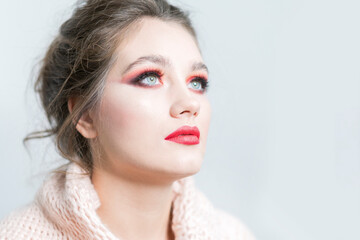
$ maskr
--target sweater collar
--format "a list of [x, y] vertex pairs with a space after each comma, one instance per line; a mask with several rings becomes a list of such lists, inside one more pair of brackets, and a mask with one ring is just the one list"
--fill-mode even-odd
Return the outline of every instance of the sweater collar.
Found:
[[[46, 179], [36, 198], [37, 203], [49, 221], [61, 232], [70, 238], [79, 239], [97, 239], [120, 240], [112, 234], [102, 222], [96, 212], [101, 203], [90, 178], [82, 168], [77, 163], [70, 163], [65, 174], [55, 173]], [[173, 189], [174, 193], [172, 213], [172, 228], [176, 240], [218, 239], [217, 236], [214, 209], [212, 205], [201, 192], [196, 189], [193, 177], [187, 177], [173, 182]]]

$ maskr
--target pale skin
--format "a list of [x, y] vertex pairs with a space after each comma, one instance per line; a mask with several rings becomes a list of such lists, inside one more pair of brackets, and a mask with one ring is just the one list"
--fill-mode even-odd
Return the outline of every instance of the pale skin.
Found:
[[[106, 78], [105, 89], [99, 109], [85, 113], [77, 124], [76, 129], [85, 137], [92, 141], [92, 147], [96, 147], [101, 154], [94, 161], [94, 168], [91, 178], [100, 200], [101, 204], [97, 211], [98, 216], [114, 235], [122, 239], [140, 240], [167, 240], [175, 239], [171, 228], [172, 186], [174, 181], [197, 173], [200, 169], [205, 151], [207, 135], [210, 122], [211, 108], [206, 94], [197, 88], [200, 84], [189, 82], [194, 75], [209, 76], [194, 37], [181, 24], [146, 17], [120, 43], [115, 52], [117, 59]], [[195, 145], [186, 145], [165, 140], [166, 136], [184, 125], [197, 126], [200, 131], [200, 143]], [[136, 73], [144, 70], [157, 69], [163, 73], [161, 79], [154, 75], [148, 76], [141, 81], [148, 87], [134, 85], [131, 81]], [[145, 55], [142, 61], [128, 69], [129, 65]], [[70, 112], [75, 101], [69, 100]]]

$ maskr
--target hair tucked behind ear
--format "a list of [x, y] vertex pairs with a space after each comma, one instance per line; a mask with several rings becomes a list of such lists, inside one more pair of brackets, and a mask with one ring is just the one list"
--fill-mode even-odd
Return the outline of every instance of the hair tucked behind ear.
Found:
[[[104, 87], [105, 79], [113, 61], [113, 53], [120, 40], [126, 37], [126, 30], [143, 17], [148, 16], [168, 21], [177, 22], [186, 28], [196, 39], [196, 35], [187, 13], [163, 0], [90, 0], [79, 2], [71, 17], [61, 27], [58, 36], [54, 39], [41, 63], [41, 68], [35, 86], [35, 90], [39, 95], [48, 120], [50, 124], [50, 128], [42, 131], [32, 132], [24, 138], [24, 143], [32, 139], [50, 137], [55, 137], [56, 146], [60, 154], [71, 162], [78, 162], [90, 175], [93, 167], [93, 156], [89, 141], [78, 132], [75, 127], [80, 118], [86, 111], [96, 108], [100, 102]], [[72, 98], [77, 100], [70, 114], [68, 107], [68, 100]]]

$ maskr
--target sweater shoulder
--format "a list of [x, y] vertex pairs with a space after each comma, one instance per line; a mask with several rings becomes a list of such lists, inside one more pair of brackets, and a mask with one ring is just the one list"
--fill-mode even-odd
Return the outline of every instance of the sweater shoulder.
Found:
[[215, 209], [216, 218], [217, 218], [216, 222], [220, 232], [222, 233], [223, 237], [223, 239], [240, 240], [255, 240], [255, 237], [246, 225], [239, 219], [225, 211], [220, 209]]
[[215, 239], [228, 240], [255, 240], [256, 238], [246, 225], [242, 221], [231, 214], [221, 209], [215, 207], [206, 196], [203, 192], [196, 188], [196, 198], [198, 202], [197, 205], [204, 208], [204, 213], [203, 211], [204, 216], [208, 216], [208, 210], [211, 209], [211, 227], [215, 231], [214, 234], [218, 237]]
[[41, 210], [37, 204], [33, 202], [18, 209], [12, 212], [0, 221], [0, 240], [14, 240], [37, 239], [63, 239], [63, 236], [49, 220], [46, 217]]

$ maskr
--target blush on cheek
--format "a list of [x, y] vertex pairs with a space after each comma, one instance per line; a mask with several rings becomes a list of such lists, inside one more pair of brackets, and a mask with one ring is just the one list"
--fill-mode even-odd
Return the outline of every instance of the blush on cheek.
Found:
[[148, 119], [152, 117], [155, 113], [154, 105], [153, 101], [150, 96], [144, 96], [141, 92], [139, 95], [139, 90], [131, 87], [119, 87], [115, 86], [107, 89], [103, 99], [101, 109], [101, 117], [103, 121], [104, 127], [118, 131], [118, 132], [129, 131], [132, 129], [139, 127]]
[[125, 105], [123, 101], [106, 101], [108, 102], [104, 102], [103, 109], [102, 107], [101, 116], [104, 122], [102, 123], [106, 125], [106, 127], [114, 130], [119, 130], [119, 128], [125, 128], [135, 120], [136, 110], [131, 107], [130, 105], [126, 104]]

